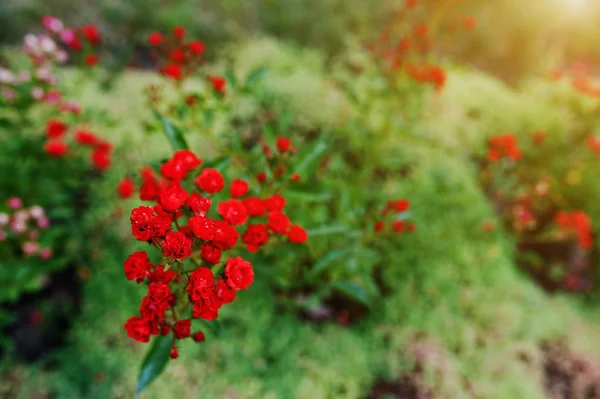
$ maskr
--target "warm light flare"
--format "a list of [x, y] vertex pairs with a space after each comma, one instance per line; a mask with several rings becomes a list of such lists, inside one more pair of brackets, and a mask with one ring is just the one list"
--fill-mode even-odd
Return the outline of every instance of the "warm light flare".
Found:
[[587, 9], [591, 6], [591, 0], [554, 0], [557, 5], [563, 8], [567, 12], [574, 14], [581, 14], [585, 13]]

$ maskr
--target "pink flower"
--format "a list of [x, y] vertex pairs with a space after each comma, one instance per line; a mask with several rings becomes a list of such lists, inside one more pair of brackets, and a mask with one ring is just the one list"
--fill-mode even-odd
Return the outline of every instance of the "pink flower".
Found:
[[44, 28], [54, 33], [59, 33], [64, 29], [64, 25], [61, 20], [55, 17], [48, 15], [47, 15], [42, 18], [42, 24]]
[[9, 208], [14, 209], [18, 209], [22, 207], [23, 205], [22, 200], [18, 197], [12, 197], [8, 199], [7, 204]]
[[39, 251], [39, 244], [36, 242], [28, 242], [30, 241], [23, 243], [22, 249], [23, 253], [27, 256], [31, 256]]
[[40, 248], [39, 254], [41, 258], [41, 259], [46, 260], [52, 257], [53, 254], [52, 249], [48, 248], [42, 248], [41, 250]]
[[50, 222], [48, 218], [46, 217], [42, 217], [38, 219], [37, 220], [37, 226], [42, 229], [46, 229], [46, 228], [50, 227]]
[[70, 44], [74, 42], [76, 40], [76, 36], [75, 32], [72, 29], [68, 28], [63, 30], [62, 30], [59, 35], [61, 40], [66, 44]]

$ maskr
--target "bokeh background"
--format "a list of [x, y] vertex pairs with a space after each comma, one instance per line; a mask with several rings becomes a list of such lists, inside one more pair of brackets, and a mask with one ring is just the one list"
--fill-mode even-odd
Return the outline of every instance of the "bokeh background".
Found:
[[[18, 51], [24, 34], [38, 30], [42, 16], [51, 14], [72, 25], [97, 24], [104, 38], [99, 79], [80, 79], [78, 72], [66, 67], [60, 78], [85, 108], [97, 111], [98, 130], [115, 145], [112, 168], [91, 187], [88, 211], [76, 220], [101, 232], [74, 270], [81, 285], [71, 321], [60, 345], [33, 362], [11, 353], [14, 337], [2, 337], [6, 348], [0, 361], [0, 397], [12, 398], [132, 398], [139, 365], [148, 347], [128, 339], [122, 324], [137, 308], [141, 294], [123, 276], [122, 262], [136, 245], [128, 235], [128, 212], [132, 205], [117, 198], [115, 188], [121, 178], [150, 160], [167, 157], [171, 152], [160, 135], [147, 133], [144, 87], [160, 80], [148, 55], [147, 34], [155, 30], [168, 32], [177, 24], [205, 43], [208, 68], [217, 73], [228, 66], [240, 77], [263, 65], [268, 70], [256, 94], [292, 111], [299, 130], [329, 133], [338, 145], [348, 145], [364, 158], [364, 165], [408, 165], [410, 173], [392, 175], [380, 191], [409, 197], [417, 230], [397, 244], [383, 248], [390, 262], [384, 266], [390, 293], [372, 303], [367, 315], [349, 326], [335, 320], [315, 324], [280, 306], [277, 293], [261, 278], [221, 315], [222, 332], [201, 345], [186, 341], [180, 348], [181, 356], [140, 397], [159, 398], [600, 398], [600, 304], [595, 286], [598, 266], [595, 243], [587, 256], [585, 290], [569, 285], [569, 261], [557, 261], [570, 247], [557, 249], [538, 266], [550, 274], [525, 269], [517, 250], [528, 237], [510, 223], [499, 198], [490, 193], [485, 157], [490, 136], [512, 131], [526, 155], [525, 172], [512, 174], [520, 187], [534, 185], [550, 171], [557, 171], [558, 205], [587, 211], [593, 226], [600, 224], [600, 193], [596, 179], [599, 160], [587, 140], [599, 132], [600, 101], [594, 91], [600, 57], [600, 3], [594, 0], [417, 0], [419, 11], [412, 22], [426, 24], [436, 39], [427, 57], [445, 67], [444, 90], [423, 92], [393, 84], [364, 48], [379, 39], [392, 14], [406, 6], [403, 0], [320, 0], [124, 0], [3, 0], [0, 4], [1, 65], [22, 63]], [[210, 133], [219, 136], [229, 121], [252, 112], [253, 104], [236, 100]], [[7, 181], [20, 161], [0, 147], [2, 181]], [[189, 140], [208, 154], [218, 151], [199, 133]], [[550, 144], [541, 151], [531, 143], [531, 134], [542, 131]], [[24, 329], [17, 334], [26, 341], [32, 332]], [[580, 134], [586, 135], [580, 148], [573, 143]], [[8, 131], [0, 131], [4, 143], [11, 143]], [[403, 115], [401, 122], [389, 117], [397, 113]], [[0, 262], [3, 269], [19, 266]]]

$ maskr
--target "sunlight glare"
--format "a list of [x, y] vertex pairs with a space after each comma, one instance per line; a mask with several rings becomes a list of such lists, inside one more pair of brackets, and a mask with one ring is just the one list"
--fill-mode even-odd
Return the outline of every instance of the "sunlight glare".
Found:
[[558, 6], [562, 7], [566, 12], [573, 14], [585, 14], [586, 10], [591, 4], [591, 0], [555, 0]]

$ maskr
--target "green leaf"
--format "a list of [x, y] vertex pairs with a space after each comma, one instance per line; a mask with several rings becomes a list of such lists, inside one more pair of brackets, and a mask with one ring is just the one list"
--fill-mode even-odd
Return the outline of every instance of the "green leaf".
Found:
[[220, 335], [221, 331], [221, 327], [220, 322], [216, 319], [209, 321], [202, 319], [197, 319], [193, 320], [196, 321], [200, 324], [207, 328], [217, 337]]
[[317, 261], [312, 268], [308, 273], [309, 278], [313, 278], [317, 277], [320, 273], [324, 271], [326, 267], [343, 256], [350, 252], [349, 250], [335, 250], [328, 253]]
[[144, 390], [164, 369], [169, 359], [172, 346], [172, 337], [159, 335], [155, 338], [150, 349], [141, 366], [136, 389], [136, 396]]
[[322, 140], [320, 140], [303, 150], [298, 158], [298, 162], [294, 168], [294, 172], [300, 174], [301, 177], [305, 178], [313, 174], [316, 170], [318, 166], [321, 159], [328, 147], [327, 143]]
[[178, 127], [174, 125], [172, 121], [168, 118], [155, 111], [152, 111], [156, 117], [161, 123], [165, 134], [174, 151], [188, 149], [189, 147], [181, 131]]
[[296, 199], [300, 200], [304, 202], [321, 202], [329, 200], [332, 196], [332, 192], [307, 192], [296, 190], [289, 189], [285, 191], [285, 196], [291, 199]]
[[336, 281], [331, 284], [331, 288], [345, 296], [355, 300], [360, 303], [368, 307], [371, 307], [371, 301], [369, 296], [363, 287], [356, 283], [352, 281]]
[[291, 111], [287, 110], [278, 118], [278, 124], [277, 129], [279, 133], [280, 134], [284, 134], [289, 130], [292, 125], [294, 121], [294, 115]]
[[204, 167], [217, 169], [221, 172], [225, 172], [224, 171], [231, 163], [231, 157], [229, 156], [221, 156], [223, 157], [219, 157], [207, 162], [205, 162]]
[[233, 70], [230, 66], [224, 72], [224, 77], [226, 80], [229, 86], [234, 89], [237, 88], [237, 79]]
[[265, 76], [268, 71], [268, 67], [264, 66], [259, 66], [250, 72], [246, 78], [245, 85], [243, 86], [248, 87], [253, 85], [259, 81]]
[[334, 234], [338, 234], [355, 235], [360, 234], [360, 231], [353, 229], [349, 226], [340, 224], [341, 225], [333, 225], [323, 226], [316, 228], [307, 230], [309, 238], [320, 236], [324, 236]]

